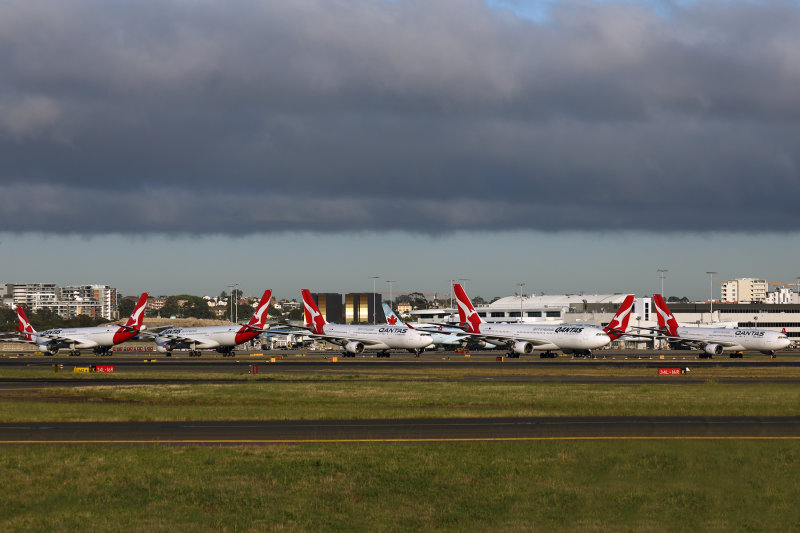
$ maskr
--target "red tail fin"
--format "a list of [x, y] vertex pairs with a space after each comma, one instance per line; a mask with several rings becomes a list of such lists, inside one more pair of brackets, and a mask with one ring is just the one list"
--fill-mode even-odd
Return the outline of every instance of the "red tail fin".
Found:
[[668, 335], [674, 337], [678, 337], [678, 324], [663, 298], [663, 296], [659, 294], [654, 294], [653, 297], [657, 315], [658, 327]]
[[259, 303], [250, 320], [247, 325], [252, 326], [256, 328], [263, 329], [265, 323], [267, 319], [269, 305], [271, 297], [271, 290], [267, 289], [263, 294]]
[[136, 331], [140, 330], [142, 325], [147, 302], [148, 297], [148, 293], [144, 292], [140, 297], [131, 315], [124, 326], [125, 331], [129, 331], [132, 329]]
[[324, 334], [324, 329], [323, 327], [326, 323], [313, 299], [309, 290], [303, 288], [302, 295], [304, 307], [304, 314], [306, 326], [311, 327], [313, 332], [317, 334]]
[[468, 296], [460, 284], [454, 284], [454, 290], [456, 297], [459, 313], [459, 318], [461, 325], [467, 325], [469, 333], [480, 333], [480, 324], [484, 322], [475, 310]]
[[626, 296], [626, 297], [612, 320], [604, 330], [609, 336], [614, 341], [627, 331], [628, 324], [633, 307], [634, 295], [633, 294]]
[[16, 307], [17, 315], [18, 319], [17, 332], [23, 333], [22, 337], [26, 340], [31, 341], [33, 337], [29, 334], [35, 333], [35, 329], [32, 326], [28, 320], [22, 307], [18, 306]]

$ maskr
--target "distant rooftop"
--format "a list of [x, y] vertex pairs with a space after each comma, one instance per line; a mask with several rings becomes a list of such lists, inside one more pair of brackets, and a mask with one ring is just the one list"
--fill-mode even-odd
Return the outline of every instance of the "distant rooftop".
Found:
[[[621, 304], [628, 294], [618, 293], [616, 294], [577, 294], [555, 295], [539, 295], [523, 296], [522, 306], [526, 308], [561, 307], [568, 307], [572, 304]], [[488, 305], [491, 308], [499, 308], [520, 307], [520, 300], [519, 296], [506, 296]]]

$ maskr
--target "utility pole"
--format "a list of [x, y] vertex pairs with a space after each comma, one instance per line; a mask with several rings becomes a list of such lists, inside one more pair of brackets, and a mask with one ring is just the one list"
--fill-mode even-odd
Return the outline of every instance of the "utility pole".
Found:
[[710, 321], [713, 322], [713, 275], [717, 273], [716, 271], [708, 271], [705, 273], [709, 274], [710, 278]]
[[230, 321], [233, 322], [233, 290], [235, 286], [236, 285], [232, 284], [227, 286], [227, 287], [231, 289], [231, 293], [230, 293], [229, 297], [231, 301], [230, 312]]
[[665, 273], [668, 272], [668, 269], [661, 269], [661, 268], [657, 270], [657, 271], [661, 280], [661, 295], [664, 296], [664, 285]]
[[375, 284], [377, 279], [379, 279], [379, 276], [370, 276], [373, 280], [373, 297], [372, 301], [373, 313], [372, 319], [373, 317], [373, 324], [376, 324], [376, 316], [375, 312], [376, 302], [376, 286]]
[[392, 284], [397, 280], [386, 280], [389, 285], [390, 299], [390, 309], [394, 310], [393, 309], [393, 301]]
[[519, 321], [520, 323], [524, 320], [522, 320], [523, 312], [523, 287], [527, 284], [524, 282], [519, 282], [515, 285], [519, 286], [520, 308], [520, 314]]

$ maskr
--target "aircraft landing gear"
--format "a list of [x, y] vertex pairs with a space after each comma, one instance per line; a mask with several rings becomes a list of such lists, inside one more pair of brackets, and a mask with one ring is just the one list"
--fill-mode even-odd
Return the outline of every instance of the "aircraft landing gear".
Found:
[[556, 354], [554, 352], [550, 351], [547, 351], [540, 354], [540, 358], [556, 358]]

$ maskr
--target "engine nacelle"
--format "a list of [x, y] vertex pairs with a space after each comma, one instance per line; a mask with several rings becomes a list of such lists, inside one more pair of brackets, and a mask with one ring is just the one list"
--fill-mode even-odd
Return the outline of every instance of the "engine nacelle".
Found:
[[49, 342], [47, 343], [43, 343], [38, 345], [38, 349], [42, 352], [47, 355], [54, 355], [58, 353], [59, 349], [57, 343], [53, 342]]
[[710, 355], [720, 355], [723, 351], [723, 347], [720, 345], [711, 343], [704, 346], [704, 352]]
[[533, 351], [533, 347], [532, 343], [525, 341], [516, 341], [512, 347], [512, 351], [517, 354], [529, 354]]
[[166, 343], [162, 343], [158, 344], [156, 348], [158, 352], [163, 353], [172, 352], [175, 348], [174, 344], [170, 342], [164, 342]]
[[358, 354], [362, 353], [364, 351], [364, 347], [363, 343], [356, 341], [352, 341], [347, 343], [344, 347], [349, 353]]

